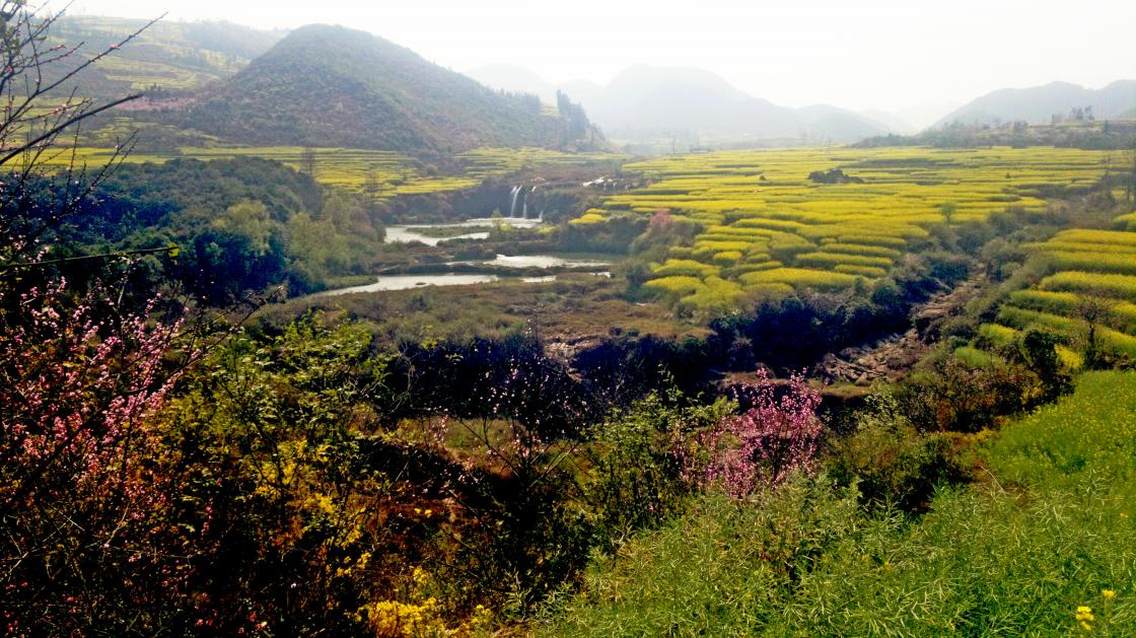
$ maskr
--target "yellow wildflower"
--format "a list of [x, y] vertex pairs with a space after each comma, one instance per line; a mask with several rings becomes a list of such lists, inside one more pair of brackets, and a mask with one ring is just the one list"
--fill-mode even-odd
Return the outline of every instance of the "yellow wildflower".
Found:
[[1116, 596], [1115, 590], [1109, 589], [1103, 589], [1101, 592], [1102, 597], [1106, 600], [1113, 600]]
[[1082, 605], [1083, 606], [1078, 606], [1075, 614], [1075, 618], [1082, 623], [1089, 623], [1096, 620], [1091, 607]]

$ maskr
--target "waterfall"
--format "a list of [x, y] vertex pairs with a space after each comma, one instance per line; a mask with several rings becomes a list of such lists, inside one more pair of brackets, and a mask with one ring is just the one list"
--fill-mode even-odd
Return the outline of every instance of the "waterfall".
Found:
[[514, 218], [515, 214], [517, 199], [521, 189], [521, 186], [518, 185], [513, 188], [511, 192], [511, 204], [509, 213], [508, 218]]
[[522, 212], [522, 216], [524, 219], [528, 219], [528, 200], [530, 195], [534, 195], [537, 191], [539, 187], [539, 183], [538, 185], [534, 185], [531, 189], [527, 191], [523, 200]]

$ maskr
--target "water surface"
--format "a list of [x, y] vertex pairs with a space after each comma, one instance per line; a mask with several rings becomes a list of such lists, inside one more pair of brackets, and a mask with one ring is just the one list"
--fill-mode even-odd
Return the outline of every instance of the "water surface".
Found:
[[496, 275], [484, 274], [471, 274], [447, 273], [445, 274], [397, 275], [379, 276], [375, 283], [325, 291], [317, 294], [320, 296], [333, 296], [346, 294], [404, 290], [430, 286], [457, 286], [490, 283], [500, 280]]

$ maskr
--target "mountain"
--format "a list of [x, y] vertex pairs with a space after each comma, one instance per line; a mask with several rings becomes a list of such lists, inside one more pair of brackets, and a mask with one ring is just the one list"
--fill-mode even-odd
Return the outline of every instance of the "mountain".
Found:
[[1122, 80], [1096, 90], [1065, 82], [1055, 82], [1041, 86], [1021, 89], [1001, 89], [978, 98], [956, 110], [939, 121], [936, 127], [954, 123], [973, 124], [988, 124], [996, 122], [1025, 121], [1032, 124], [1049, 123], [1054, 115], [1065, 117], [1074, 108], [1092, 107], [1093, 114], [1098, 119], [1109, 119], [1119, 117], [1136, 109], [1136, 80]]
[[[84, 72], [77, 84], [82, 95], [99, 98], [119, 97], [132, 91], [160, 88], [171, 91], [190, 91], [232, 77], [253, 59], [265, 53], [285, 35], [283, 31], [264, 31], [224, 22], [193, 22], [159, 21], [145, 30], [132, 42]], [[77, 52], [78, 59], [85, 60], [105, 50], [146, 25], [144, 20], [94, 16], [67, 16], [57, 20], [48, 39], [49, 45], [81, 46]]]
[[481, 146], [548, 146], [561, 139], [561, 119], [542, 115], [542, 106], [535, 96], [507, 95], [484, 86], [470, 78], [429, 62], [412, 51], [367, 33], [334, 26], [310, 25], [294, 31], [234, 76], [201, 94], [176, 123], [233, 141], [261, 145], [307, 145], [385, 149], [419, 153], [455, 152]]
[[742, 92], [715, 74], [699, 69], [638, 66], [623, 71], [606, 86], [587, 81], [566, 82], [555, 87], [532, 72], [519, 67], [499, 65], [470, 71], [472, 76], [495, 88], [537, 94], [547, 101], [554, 99], [555, 91], [560, 90], [583, 105], [590, 119], [611, 135], [630, 141], [644, 141], [661, 138], [681, 138], [689, 142], [732, 142], [812, 139], [817, 140], [852, 141], [900, 129], [879, 119], [826, 105], [819, 105], [796, 109], [785, 108]]
[[478, 67], [464, 73], [484, 85], [492, 88], [514, 93], [537, 95], [545, 104], [556, 104], [556, 94], [557, 88], [532, 71], [518, 66], [501, 64]]
[[874, 109], [860, 112], [862, 116], [870, 120], [878, 123], [892, 133], [901, 134], [907, 134], [916, 132], [918, 128], [898, 113], [882, 110]]
[[827, 105], [815, 105], [797, 109], [795, 111], [804, 128], [805, 135], [814, 139], [824, 138], [839, 141], [855, 141], [894, 130], [892, 127], [867, 116], [844, 109]]
[[558, 89], [568, 95], [575, 101], [582, 103], [586, 107], [588, 104], [597, 102], [605, 89], [603, 85], [587, 80], [574, 80], [559, 84]]
[[582, 103], [591, 119], [609, 135], [627, 139], [642, 139], [661, 136], [690, 135], [709, 141], [741, 142], [809, 139], [814, 140], [850, 141], [887, 132], [887, 127], [864, 116], [836, 107], [821, 105], [795, 109], [780, 106], [741, 91], [713, 73], [698, 69], [637, 66], [623, 71], [604, 87], [579, 83], [563, 87], [572, 98]]

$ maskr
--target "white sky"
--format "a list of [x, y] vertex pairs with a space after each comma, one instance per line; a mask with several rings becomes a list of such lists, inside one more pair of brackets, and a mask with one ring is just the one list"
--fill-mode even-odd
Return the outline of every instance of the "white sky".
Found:
[[602, 83], [631, 64], [702, 67], [720, 74], [743, 90], [787, 106], [827, 103], [849, 108], [897, 111], [917, 106], [958, 104], [996, 88], [1029, 86], [1061, 79], [1097, 88], [1117, 79], [1136, 78], [1136, 0], [872, 0], [866, 3], [835, 0], [375, 0], [268, 1], [256, 0], [76, 0], [70, 12], [145, 18], [168, 11], [172, 19], [221, 19], [257, 27], [290, 28], [313, 22], [335, 23], [366, 30], [411, 48], [435, 62], [460, 71], [498, 62], [528, 67], [552, 82], [587, 79]]

